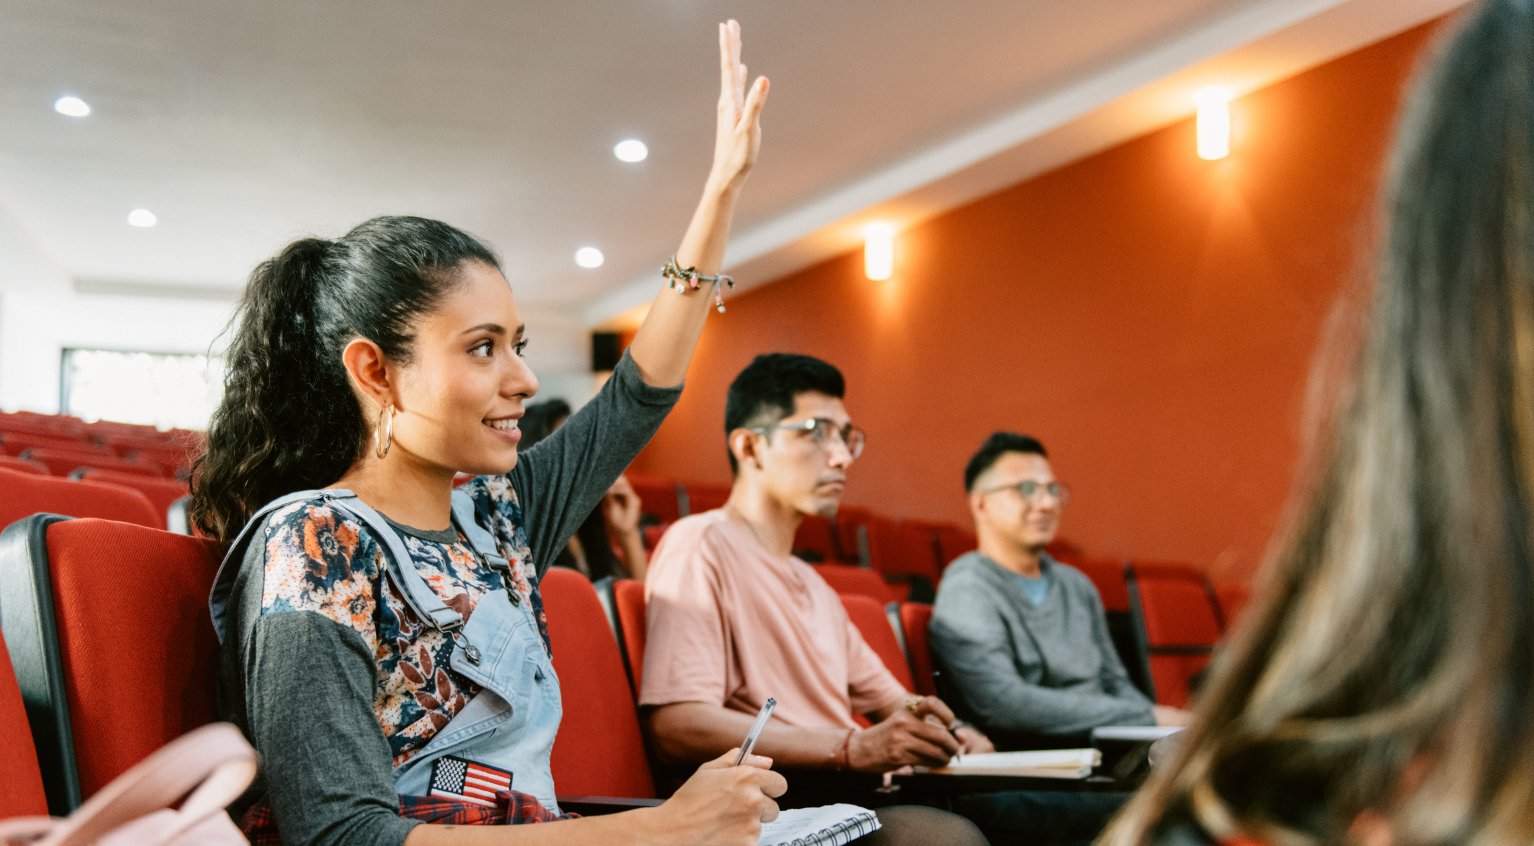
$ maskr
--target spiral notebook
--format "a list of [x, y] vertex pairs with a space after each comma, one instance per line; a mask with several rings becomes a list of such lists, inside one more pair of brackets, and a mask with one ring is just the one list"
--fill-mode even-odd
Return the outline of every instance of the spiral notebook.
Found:
[[763, 824], [758, 846], [841, 846], [879, 829], [881, 824], [873, 811], [852, 804], [833, 804], [819, 807], [783, 810], [776, 820]]

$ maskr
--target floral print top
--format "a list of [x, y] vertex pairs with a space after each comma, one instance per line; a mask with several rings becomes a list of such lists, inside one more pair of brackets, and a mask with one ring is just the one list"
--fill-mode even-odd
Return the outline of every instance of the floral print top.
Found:
[[[272, 515], [265, 529], [266, 574], [261, 614], [300, 611], [313, 611], [360, 633], [373, 655], [380, 677], [372, 710], [390, 746], [395, 767], [419, 750], [465, 706], [479, 688], [449, 669], [453, 640], [415, 614], [385, 573], [387, 551], [357, 519], [318, 497], [286, 506]], [[483, 514], [490, 513], [499, 551], [511, 564], [511, 584], [477, 555], [471, 543], [454, 529], [430, 533], [401, 526], [400, 536], [424, 580], [445, 603], [467, 621], [482, 596], [505, 586], [532, 605], [547, 650], [548, 634], [540, 596], [532, 587], [537, 578], [516, 496], [505, 477], [479, 477], [464, 486]]]

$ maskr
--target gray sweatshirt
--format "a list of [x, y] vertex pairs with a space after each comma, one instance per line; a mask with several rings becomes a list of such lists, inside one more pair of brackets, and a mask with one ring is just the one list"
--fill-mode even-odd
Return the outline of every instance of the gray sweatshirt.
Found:
[[1028, 602], [1016, 576], [980, 553], [970, 552], [957, 559], [944, 573], [936, 600], [930, 635], [935, 655], [960, 695], [958, 699], [986, 732], [1002, 735], [1083, 735], [1099, 725], [1153, 725], [1152, 703], [1131, 683], [1110, 639], [1101, 600], [1089, 579], [1080, 571], [1043, 556], [1042, 567], [1050, 582], [1045, 600], [1036, 607]]
[[[262, 774], [242, 804], [262, 799], [271, 804], [285, 845], [399, 844], [418, 822], [402, 818], [393, 786], [391, 745], [400, 739], [385, 736], [374, 711], [375, 700], [386, 693], [382, 671], [359, 630], [312, 611], [263, 608], [268, 550], [260, 538], [250, 544], [232, 591], [230, 637], [220, 654], [220, 716], [241, 726], [262, 757]], [[506, 519], [491, 527], [504, 548], [528, 546], [539, 577], [619, 474], [649, 440], [679, 396], [680, 389], [647, 386], [626, 354], [603, 389], [558, 431], [523, 454], [508, 479], [517, 503], [479, 502], [487, 496], [483, 479], [468, 483], [483, 510], [498, 509]], [[413, 553], [460, 542], [455, 531], [433, 532], [401, 528]], [[380, 602], [360, 625], [377, 626]], [[382, 590], [382, 575], [374, 572], [374, 593]], [[374, 544], [366, 536], [359, 541], [359, 551]], [[335, 565], [329, 555], [315, 566]]]

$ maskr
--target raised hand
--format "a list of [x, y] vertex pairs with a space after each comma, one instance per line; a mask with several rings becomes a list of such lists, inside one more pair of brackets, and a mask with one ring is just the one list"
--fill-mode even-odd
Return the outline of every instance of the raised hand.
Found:
[[604, 514], [610, 530], [616, 533], [637, 532], [642, 514], [642, 504], [638, 496], [625, 476], [619, 476], [609, 489], [603, 500]]
[[719, 27], [721, 72], [721, 87], [717, 110], [716, 144], [710, 181], [716, 181], [722, 186], [737, 187], [755, 163], [760, 146], [760, 116], [768, 93], [769, 83], [765, 77], [758, 77], [747, 91], [747, 67], [740, 62], [741, 46], [740, 26], [736, 20], [730, 20]]

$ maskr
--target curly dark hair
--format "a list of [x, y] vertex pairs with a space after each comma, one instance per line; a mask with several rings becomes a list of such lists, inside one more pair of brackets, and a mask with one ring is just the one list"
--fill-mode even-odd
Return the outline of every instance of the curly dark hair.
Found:
[[228, 329], [232, 337], [227, 355], [223, 398], [211, 418], [205, 451], [193, 466], [189, 515], [194, 526], [211, 537], [230, 541], [260, 506], [281, 495], [334, 483], [360, 458], [369, 429], [342, 363], [342, 350], [358, 336], [374, 341], [393, 362], [410, 362], [416, 318], [434, 308], [457, 283], [456, 269], [466, 262], [480, 262], [499, 269], [498, 257], [479, 240], [438, 220], [390, 215], [366, 221], [335, 241], [305, 237], [256, 267]]

